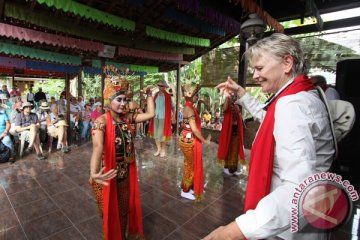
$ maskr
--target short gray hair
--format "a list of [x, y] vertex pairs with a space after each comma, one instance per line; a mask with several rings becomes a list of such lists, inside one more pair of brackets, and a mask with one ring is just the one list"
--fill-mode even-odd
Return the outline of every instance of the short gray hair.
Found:
[[248, 60], [250, 64], [257, 58], [261, 56], [264, 53], [269, 53], [280, 58], [282, 58], [289, 55], [293, 57], [294, 61], [294, 65], [292, 69], [292, 73], [294, 77], [295, 77], [301, 74], [306, 74], [307, 70], [305, 62], [303, 53], [300, 46], [299, 42], [287, 35], [280, 33], [275, 33], [270, 36], [260, 40], [246, 50], [245, 55], [246, 59]]

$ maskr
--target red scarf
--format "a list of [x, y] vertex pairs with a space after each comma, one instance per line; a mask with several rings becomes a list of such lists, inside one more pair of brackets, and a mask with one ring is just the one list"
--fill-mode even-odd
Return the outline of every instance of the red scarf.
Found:
[[222, 129], [220, 133], [219, 143], [218, 148], [218, 160], [221, 161], [225, 160], [228, 154], [232, 132], [232, 123], [233, 117], [232, 115], [233, 113], [230, 105], [233, 105], [234, 108], [237, 116], [238, 131], [239, 143], [239, 148], [238, 146], [239, 152], [239, 158], [244, 161], [244, 156], [243, 135], [243, 123], [241, 114], [237, 106], [233, 103], [231, 99], [229, 99], [229, 104], [228, 108], [224, 111], [224, 119], [222, 125]]
[[[201, 200], [202, 195], [204, 187], [203, 165], [202, 156], [202, 143], [200, 139], [199, 139], [194, 135], [195, 142], [194, 147], [194, 184], [193, 182], [195, 196], [197, 201]], [[195, 119], [196, 126], [200, 132], [201, 134], [201, 120], [197, 110], [193, 105], [191, 102], [185, 101], [185, 105], [192, 109], [194, 111]]]
[[[109, 181], [109, 185], [103, 187], [104, 204], [103, 211], [103, 227], [105, 240], [122, 240], [118, 206], [116, 177]], [[140, 196], [138, 183], [136, 161], [133, 161], [129, 167], [130, 186], [129, 197], [129, 235], [138, 234], [143, 237], [142, 213], [140, 201]], [[107, 113], [107, 119], [105, 135], [104, 150], [104, 157], [105, 173], [111, 169], [116, 169], [115, 150], [115, 127], [113, 123], [113, 119], [109, 110]]]
[[273, 167], [275, 144], [275, 140], [273, 135], [274, 127], [274, 115], [276, 103], [281, 97], [298, 93], [302, 91], [308, 91], [315, 88], [308, 77], [303, 75], [300, 75], [277, 96], [272, 101], [268, 106], [267, 112], [254, 141], [251, 151], [249, 174], [244, 208], [244, 212], [250, 209], [255, 209], [259, 201], [264, 197], [269, 194], [271, 186]]
[[[164, 133], [163, 133], [165, 140], [170, 140], [172, 136], [172, 131], [171, 126], [172, 128], [171, 121], [171, 116], [172, 106], [171, 99], [171, 95], [166, 92], [163, 92], [165, 99], [165, 110], [164, 129]], [[154, 119], [153, 117], [150, 121], [149, 128], [149, 135], [152, 136], [154, 135]], [[154, 97], [154, 105], [156, 108], [156, 99], [158, 96], [160, 92], [157, 92]]]

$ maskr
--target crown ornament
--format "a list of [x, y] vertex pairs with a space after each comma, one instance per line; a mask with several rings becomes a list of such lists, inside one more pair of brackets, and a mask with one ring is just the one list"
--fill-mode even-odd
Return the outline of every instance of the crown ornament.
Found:
[[130, 85], [126, 78], [128, 76], [129, 70], [128, 68], [125, 69], [123, 75], [121, 73], [118, 68], [112, 65], [108, 65], [103, 68], [104, 75], [105, 74], [106, 75], [105, 80], [105, 85], [103, 93], [104, 97], [104, 103], [109, 105], [111, 101], [117, 96], [121, 94], [124, 94], [128, 96], [128, 97], [132, 95], [132, 89], [131, 91]]

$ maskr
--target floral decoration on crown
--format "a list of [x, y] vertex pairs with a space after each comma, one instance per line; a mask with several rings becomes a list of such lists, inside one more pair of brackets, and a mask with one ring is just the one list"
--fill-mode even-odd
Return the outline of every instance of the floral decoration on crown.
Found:
[[131, 90], [130, 85], [126, 78], [130, 69], [126, 68], [123, 75], [121, 75], [121, 72], [115, 66], [111, 65], [106, 65], [103, 69], [104, 74], [106, 75], [105, 80], [105, 85], [103, 95], [104, 95], [104, 99], [106, 104], [110, 104], [110, 103], [112, 99], [111, 98], [115, 96], [117, 93], [122, 92], [126, 94], [127, 95], [131, 95]]

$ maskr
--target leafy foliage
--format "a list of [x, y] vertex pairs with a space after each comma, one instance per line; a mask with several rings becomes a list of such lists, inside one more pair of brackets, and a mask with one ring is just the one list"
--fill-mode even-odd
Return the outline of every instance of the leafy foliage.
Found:
[[61, 93], [64, 89], [65, 87], [65, 83], [64, 79], [49, 79], [45, 81], [35, 81], [34, 84], [33, 89], [33, 93], [39, 92], [37, 91], [39, 90], [37, 89], [42, 88], [42, 91], [46, 93], [51, 97], [51, 96], [55, 96], [56, 99], [59, 99]]

